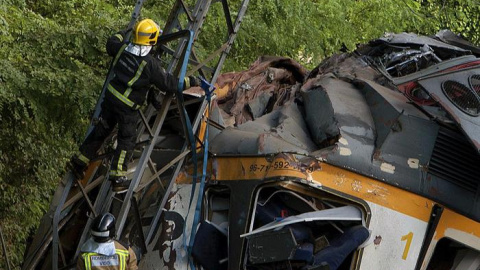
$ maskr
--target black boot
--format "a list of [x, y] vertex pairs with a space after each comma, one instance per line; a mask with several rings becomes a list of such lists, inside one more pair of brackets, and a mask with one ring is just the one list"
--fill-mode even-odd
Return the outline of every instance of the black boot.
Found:
[[73, 155], [70, 161], [70, 168], [72, 172], [75, 176], [79, 180], [84, 178], [85, 174], [85, 170], [87, 169], [88, 164], [86, 163], [82, 160], [76, 155]]
[[123, 193], [127, 191], [128, 191], [129, 185], [130, 187], [131, 180], [127, 179], [127, 177], [125, 176], [114, 176], [109, 178], [109, 179], [112, 183], [112, 190], [117, 193]]

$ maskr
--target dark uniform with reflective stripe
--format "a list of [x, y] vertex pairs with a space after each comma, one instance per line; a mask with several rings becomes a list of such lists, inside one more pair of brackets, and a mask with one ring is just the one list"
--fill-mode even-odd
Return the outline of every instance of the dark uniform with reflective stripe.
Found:
[[[178, 79], [168, 73], [160, 66], [160, 62], [151, 55], [139, 56], [133, 54], [125, 50], [127, 44], [124, 40], [124, 33], [120, 32], [108, 39], [106, 48], [109, 55], [115, 57], [114, 62], [114, 76], [107, 87], [104, 101], [102, 105], [101, 120], [80, 147], [80, 151], [86, 158], [91, 159], [95, 157], [96, 153], [118, 122], [117, 146], [115, 151], [110, 176], [122, 176], [126, 174], [127, 167], [127, 163], [135, 145], [136, 135], [136, 125], [139, 118], [138, 108], [144, 103], [150, 88], [151, 83], [162, 91], [175, 92], [177, 87]], [[185, 79], [185, 88], [189, 88], [189, 78]], [[158, 108], [159, 104], [152, 104]]]

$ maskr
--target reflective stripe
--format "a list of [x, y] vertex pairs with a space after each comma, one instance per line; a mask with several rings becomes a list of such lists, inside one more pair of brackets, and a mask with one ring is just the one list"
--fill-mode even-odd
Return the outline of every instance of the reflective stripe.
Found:
[[110, 233], [109, 231], [101, 232], [91, 230], [91, 234], [95, 236], [102, 237], [108, 237]]
[[124, 50], [127, 46], [127, 44], [126, 44], [122, 45], [122, 46], [118, 52], [114, 60], [113, 65], [113, 66], [117, 64], [115, 63], [117, 63], [119, 58]]
[[[139, 67], [134, 77], [134, 78], [131, 79], [128, 83], [129, 88], [136, 82], [141, 75], [145, 66], [147, 63], [146, 61], [142, 61], [142, 62]], [[128, 97], [129, 96], [125, 94], [125, 96], [126, 96]]]
[[87, 158], [87, 157], [80, 153], [78, 156], [79, 159], [87, 164], [91, 161]]
[[127, 257], [129, 256], [129, 252], [126, 250], [116, 249], [116, 254], [119, 255], [120, 267], [122, 270], [126, 269], [126, 265]]
[[115, 89], [110, 83], [107, 87], [110, 92], [116, 97], [128, 106], [134, 109], [136, 109], [140, 108], [140, 106], [135, 104], [134, 102], [130, 100], [122, 94]]
[[123, 36], [120, 34], [115, 34], [114, 36], [118, 38], [122, 43], [123, 40]]
[[86, 253], [82, 255], [84, 258], [85, 262], [85, 266], [86, 270], [91, 270], [91, 256], [98, 254], [96, 253]]
[[[118, 254], [119, 267], [121, 270], [125, 270], [126, 268], [126, 264], [129, 253], [127, 250], [116, 249], [115, 252], [117, 256]], [[91, 270], [92, 268], [91, 256], [99, 256], [100, 254], [94, 252], [92, 253], [86, 253], [82, 254], [82, 256], [85, 262], [85, 269], [87, 270]], [[104, 256], [106, 255], [102, 255], [100, 256]]]
[[128, 172], [124, 171], [111, 170], [110, 173], [111, 176], [125, 176], [128, 174], [126, 173]]
[[128, 89], [126, 90], [123, 96], [127, 97], [127, 99], [130, 94], [132, 90], [132, 88], [128, 87], [130, 88], [126, 88]]
[[142, 73], [144, 68], [145, 67], [147, 63], [146, 61], [142, 61], [142, 62], [139, 67], [135, 75], [128, 83], [128, 87], [124, 94], [122, 95], [128, 98], [132, 90], [132, 85], [138, 80]]
[[148, 36], [148, 37], [152, 35], [152, 33], [140, 32], [138, 32], [138, 35], [141, 36]]
[[118, 161], [117, 168], [118, 171], [117, 172], [125, 171], [127, 170], [123, 170], [123, 164], [125, 159], [126, 153], [126, 151], [124, 150], [122, 150]]
[[124, 266], [124, 255], [117, 252], [117, 254], [119, 258], [119, 268], [120, 270], [124, 270], [125, 269]]
[[88, 254], [86, 253], [87, 254], [82, 254], [83, 259], [85, 264], [85, 269], [87, 270], [89, 269], [88, 262]]

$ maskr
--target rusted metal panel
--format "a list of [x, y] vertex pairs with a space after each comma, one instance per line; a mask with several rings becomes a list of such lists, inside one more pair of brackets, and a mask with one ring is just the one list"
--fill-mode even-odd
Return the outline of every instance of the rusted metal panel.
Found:
[[292, 88], [298, 83], [302, 83], [307, 70], [296, 62], [289, 58], [279, 57], [261, 57], [255, 61], [247, 71], [234, 73], [228, 73], [221, 75], [218, 79], [216, 84], [218, 96], [217, 102], [220, 109], [224, 111], [226, 115], [233, 117], [235, 121], [230, 123], [236, 126], [259, 117], [292, 102], [295, 97], [296, 88]]

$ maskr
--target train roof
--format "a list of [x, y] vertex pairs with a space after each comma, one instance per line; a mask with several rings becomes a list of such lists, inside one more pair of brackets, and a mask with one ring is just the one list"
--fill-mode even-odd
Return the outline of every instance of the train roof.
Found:
[[245, 72], [223, 74], [218, 80], [218, 97], [212, 106], [211, 119], [226, 129], [211, 128], [212, 135], [210, 151], [217, 156], [266, 155], [286, 152], [315, 157], [320, 160], [388, 183], [433, 199], [479, 221], [480, 173], [478, 169], [480, 161], [480, 68], [479, 49], [466, 41], [448, 31], [442, 31], [432, 37], [420, 36], [408, 33], [390, 34], [361, 46], [354, 52], [335, 55], [323, 61], [310, 72], [291, 59], [279, 57], [261, 57]]

